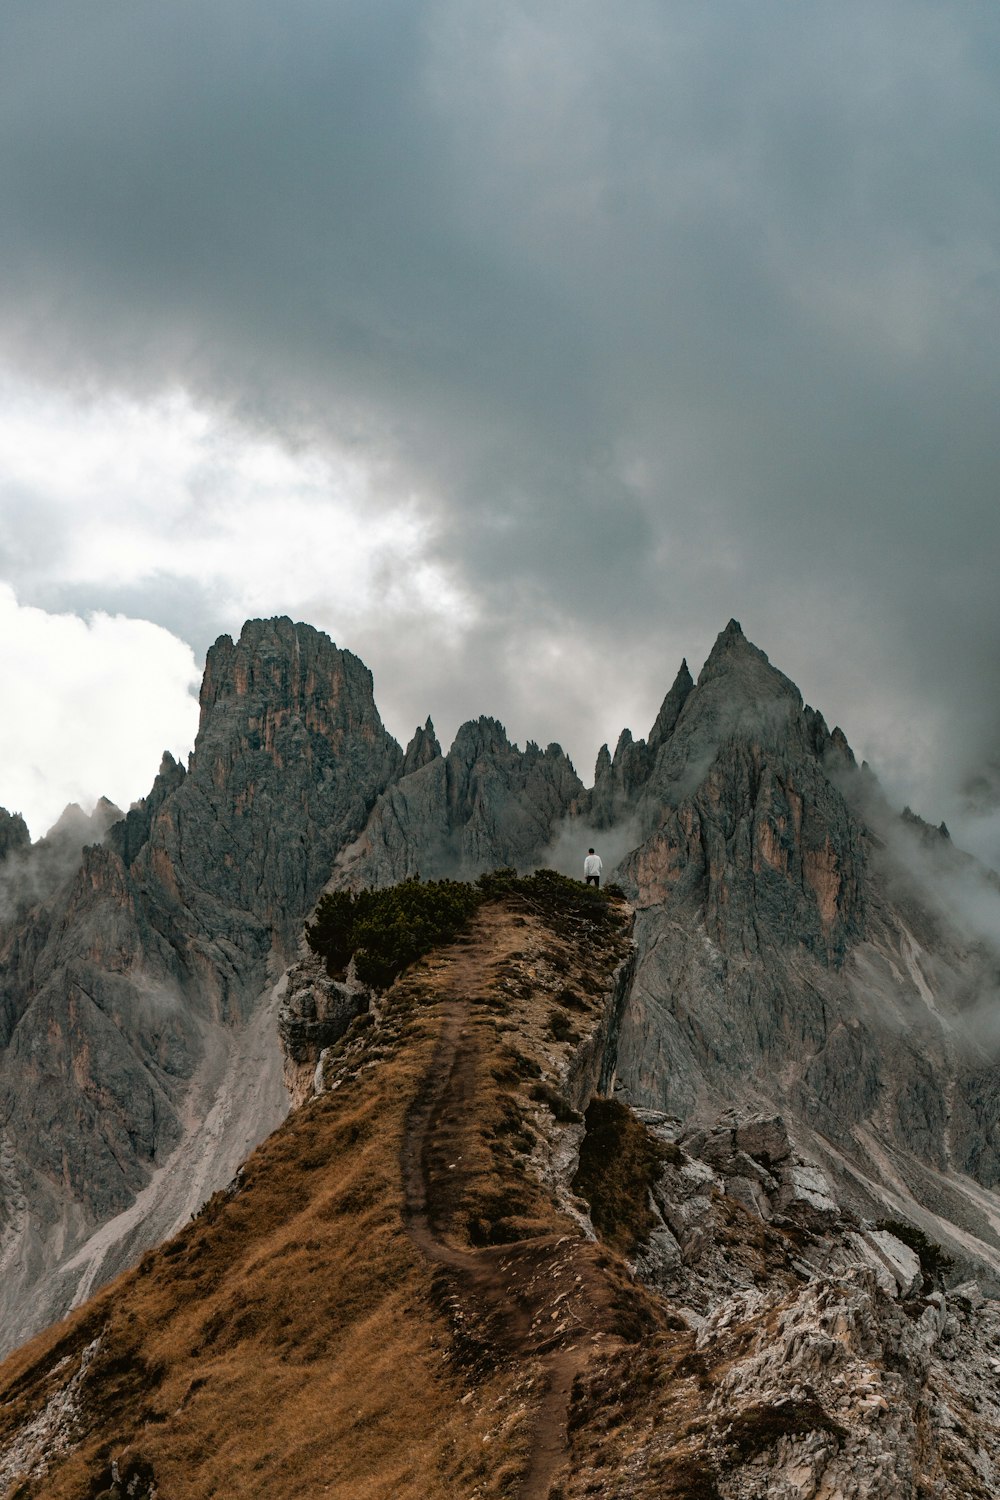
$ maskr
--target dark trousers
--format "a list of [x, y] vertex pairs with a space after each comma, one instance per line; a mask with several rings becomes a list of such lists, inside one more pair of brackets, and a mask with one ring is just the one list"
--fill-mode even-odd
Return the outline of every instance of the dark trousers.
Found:
[[587, 875], [585, 878], [585, 882], [588, 886], [592, 884], [599, 888], [600, 884], [600, 875]]

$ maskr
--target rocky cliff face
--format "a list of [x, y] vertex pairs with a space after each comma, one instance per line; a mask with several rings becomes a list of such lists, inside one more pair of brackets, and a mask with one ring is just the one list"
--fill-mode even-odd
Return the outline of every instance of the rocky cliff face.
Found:
[[[7, 1343], [63, 1309], [81, 1287], [107, 1274], [165, 1232], [238, 1164], [250, 1145], [275, 1125], [287, 1106], [274, 1015], [260, 1037], [260, 1008], [328, 874], [336, 851], [359, 830], [378, 795], [402, 765], [402, 752], [380, 724], [367, 669], [312, 628], [280, 620], [249, 622], [237, 643], [223, 636], [209, 653], [201, 699], [201, 726], [188, 772], [166, 756], [149, 797], [111, 827], [103, 843], [75, 849], [68, 876], [9, 927], [0, 954], [0, 1084], [3, 1290], [0, 1305]], [[46, 842], [61, 849], [81, 832], [72, 818]], [[250, 1081], [233, 1075], [253, 1055], [260, 1066]], [[22, 841], [5, 863], [26, 859]], [[93, 1259], [82, 1248], [97, 1229]], [[131, 1208], [140, 1190], [146, 1195], [139, 1215]], [[46, 869], [46, 848], [29, 851]], [[104, 1227], [120, 1215], [120, 1236]]]
[[386, 885], [421, 874], [424, 878], [469, 878], [499, 865], [528, 869], [539, 862], [564, 817], [576, 807], [585, 789], [558, 744], [543, 750], [530, 742], [524, 751], [511, 744], [498, 721], [484, 717], [462, 725], [448, 754], [442, 755], [430, 723], [418, 732], [407, 751], [403, 777], [380, 798], [360, 838], [343, 852], [336, 862], [332, 883], [339, 886]]
[[958, 884], [997, 904], [985, 875], [952, 850], [946, 834], [892, 815], [845, 742], [731, 622], [719, 638], [695, 686], [683, 685], [648, 745], [620, 747], [615, 762], [642, 766], [642, 776], [621, 806], [639, 821], [640, 843], [620, 866], [619, 877], [637, 908], [638, 969], [618, 1055], [618, 1086], [631, 1101], [697, 1122], [731, 1105], [784, 1111], [835, 1179], [843, 1199], [865, 1213], [900, 1213], [957, 1248], [974, 1236], [991, 1264], [999, 1241], [983, 1192], [998, 1180], [994, 1151], [1000, 1102], [984, 1011], [993, 1006], [997, 950], [968, 928], [947, 892]]

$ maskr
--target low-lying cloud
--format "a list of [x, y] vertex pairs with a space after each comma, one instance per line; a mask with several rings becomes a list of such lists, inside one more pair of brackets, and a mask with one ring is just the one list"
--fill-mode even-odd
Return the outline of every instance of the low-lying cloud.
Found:
[[603, 866], [602, 885], [616, 881], [618, 864], [637, 847], [648, 832], [641, 815], [637, 814], [608, 828], [602, 829], [591, 828], [583, 819], [568, 817], [561, 822], [550, 844], [539, 858], [539, 865], [552, 868], [565, 875], [582, 880], [584, 860], [591, 846], [600, 855]]

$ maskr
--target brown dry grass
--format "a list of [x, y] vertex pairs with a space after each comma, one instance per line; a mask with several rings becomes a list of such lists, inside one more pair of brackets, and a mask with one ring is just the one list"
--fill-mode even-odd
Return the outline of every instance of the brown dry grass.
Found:
[[[418, 964], [390, 991], [379, 1026], [357, 1027], [338, 1049], [339, 1087], [297, 1111], [248, 1161], [235, 1194], [217, 1194], [192, 1224], [66, 1322], [12, 1356], [0, 1371], [0, 1445], [4, 1445], [78, 1367], [81, 1351], [99, 1335], [101, 1349], [82, 1384], [73, 1452], [52, 1459], [48, 1474], [10, 1487], [9, 1496], [83, 1500], [107, 1488], [110, 1459], [150, 1464], [161, 1500], [327, 1496], [332, 1500], [438, 1500], [519, 1493], [538, 1435], [545, 1371], [553, 1350], [634, 1336], [657, 1321], [650, 1300], [558, 1210], [526, 1165], [549, 1113], [530, 1093], [573, 1044], [552, 1035], [553, 999], [561, 991], [594, 995], [625, 951], [624, 918], [595, 930], [493, 905], [478, 914], [468, 938]], [[424, 1154], [429, 1222], [441, 1243], [480, 1258], [473, 1271], [433, 1261], [408, 1227], [400, 1160], [416, 1102], [434, 1077], [444, 1017], [458, 1003], [463, 1009], [461, 1088], [448, 1094]], [[573, 1021], [577, 1031], [593, 1026], [599, 1007], [588, 1000]]]

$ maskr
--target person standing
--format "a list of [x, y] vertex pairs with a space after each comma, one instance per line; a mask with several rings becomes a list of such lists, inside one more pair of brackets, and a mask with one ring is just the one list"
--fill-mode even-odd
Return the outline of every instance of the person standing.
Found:
[[601, 875], [603, 870], [602, 861], [591, 846], [584, 861], [584, 868], [585, 882], [588, 886], [592, 884], [599, 888]]

